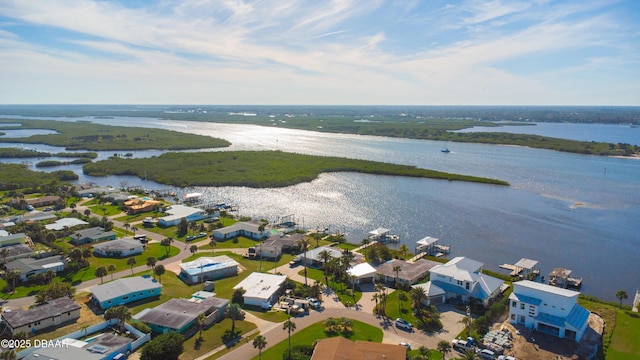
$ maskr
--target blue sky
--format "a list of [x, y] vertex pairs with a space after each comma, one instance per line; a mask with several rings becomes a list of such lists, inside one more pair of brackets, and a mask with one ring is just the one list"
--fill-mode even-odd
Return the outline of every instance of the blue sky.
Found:
[[640, 105], [640, 0], [555, 1], [551, 0], [510, 1], [366, 0], [307, 1], [283, 0], [240, 1], [106, 0], [0, 0], [0, 104], [269, 104], [492, 105]]

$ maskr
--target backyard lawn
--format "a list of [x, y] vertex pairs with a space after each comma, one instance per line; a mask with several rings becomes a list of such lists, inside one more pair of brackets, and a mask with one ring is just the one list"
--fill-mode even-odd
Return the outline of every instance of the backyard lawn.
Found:
[[[325, 333], [324, 320], [314, 324], [302, 330], [297, 330], [291, 334], [291, 346], [300, 345], [313, 345], [316, 340], [330, 337]], [[348, 338], [353, 341], [358, 340], [377, 342], [381, 342], [383, 337], [383, 333], [381, 329], [355, 320], [353, 320], [353, 334]], [[278, 359], [282, 358], [283, 354], [288, 348], [288, 339], [286, 339], [262, 352], [262, 359]], [[257, 356], [252, 359], [259, 359]]]
[[606, 353], [606, 360], [640, 359], [640, 335], [640, 315], [627, 310], [622, 310], [618, 309], [617, 311], [615, 327], [608, 350]]
[[[231, 329], [231, 319], [225, 319], [218, 323], [208, 329], [203, 331], [202, 335], [204, 339], [200, 347], [196, 350], [196, 341], [199, 336], [199, 332], [184, 342], [184, 352], [180, 355], [179, 359], [189, 360], [194, 359], [222, 345], [223, 345], [222, 336], [227, 329]], [[244, 321], [236, 321], [235, 325], [236, 331], [240, 331], [241, 336], [243, 336], [247, 333], [256, 328], [256, 325], [250, 322]]]

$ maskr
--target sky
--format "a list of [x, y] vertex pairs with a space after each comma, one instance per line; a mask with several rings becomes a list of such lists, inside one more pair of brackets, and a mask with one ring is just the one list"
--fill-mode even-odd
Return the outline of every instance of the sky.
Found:
[[640, 0], [498, 0], [424, 1], [404, 0], [259, 0], [253, 1], [223, 0], [0, 0], [0, 104], [175, 104], [396, 105], [640, 105]]

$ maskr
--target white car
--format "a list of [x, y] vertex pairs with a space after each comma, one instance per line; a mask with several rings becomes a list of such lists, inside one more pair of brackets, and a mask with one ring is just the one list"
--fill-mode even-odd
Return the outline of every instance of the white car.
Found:
[[395, 324], [397, 328], [406, 330], [407, 331], [411, 332], [412, 330], [412, 324], [403, 319], [399, 318], [398, 318], [395, 320]]
[[309, 305], [313, 308], [318, 308], [321, 306], [321, 302], [317, 299], [312, 297], [309, 297], [305, 299], [309, 302]]
[[410, 343], [406, 342], [401, 342], [398, 344], [404, 346], [408, 349], [406, 350], [409, 351], [411, 350], [411, 346]]
[[516, 358], [512, 356], [500, 355], [498, 356], [498, 360], [517, 360]]

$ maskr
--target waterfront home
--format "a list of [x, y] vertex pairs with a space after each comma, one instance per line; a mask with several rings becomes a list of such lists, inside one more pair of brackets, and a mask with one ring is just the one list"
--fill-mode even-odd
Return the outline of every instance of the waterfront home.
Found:
[[277, 234], [270, 237], [258, 245], [256, 247], [256, 256], [271, 259], [278, 258], [283, 253], [291, 253], [292, 249], [298, 248], [298, 242], [304, 238], [304, 234], [295, 233], [293, 234]]
[[[483, 263], [464, 257], [457, 257], [444, 264], [437, 265], [429, 270], [430, 276], [430, 282], [429, 287], [436, 293], [445, 292], [444, 296], [438, 296], [443, 301], [450, 299], [457, 299], [464, 302], [467, 302], [474, 298], [480, 301], [487, 306], [499, 295], [504, 282], [499, 279], [483, 274], [482, 269]], [[433, 304], [435, 299], [431, 299]]]
[[352, 284], [354, 282], [357, 284], [369, 284], [374, 282], [377, 277], [377, 272], [375, 268], [368, 263], [364, 262], [352, 267], [346, 270], [347, 275], [349, 276], [349, 280]]
[[221, 256], [209, 257], [201, 257], [193, 261], [179, 264], [181, 270], [178, 277], [188, 284], [194, 284], [202, 282], [206, 280], [214, 280], [237, 275], [239, 263], [233, 259], [225, 255], [219, 255]]
[[71, 237], [70, 242], [75, 245], [79, 245], [84, 244], [112, 240], [116, 240], [116, 233], [112, 231], [106, 231], [101, 227], [94, 227], [90, 228], [76, 231]]
[[[320, 268], [322, 265], [322, 261], [320, 260], [319, 255], [321, 252], [326, 250], [332, 258], [340, 258], [342, 255], [342, 251], [336, 248], [327, 246], [320, 246], [307, 251], [306, 253], [297, 255], [295, 259], [296, 262], [301, 262], [305, 261], [305, 255], [306, 259], [307, 266], [312, 267], [316, 267]], [[357, 257], [361, 258], [360, 254], [354, 252], [353, 254]]]
[[579, 292], [560, 288], [527, 280], [513, 283], [513, 291], [509, 297], [511, 303], [509, 307], [510, 323], [515, 324], [520, 324], [532, 329], [561, 338], [565, 338], [579, 342], [588, 326], [589, 311], [577, 303]]
[[[412, 285], [417, 283], [426, 276], [433, 267], [441, 264], [441, 263], [429, 260], [423, 259], [416, 260], [415, 262], [410, 262], [398, 259], [394, 259], [390, 261], [384, 262], [376, 267], [376, 269], [380, 281], [389, 284], [395, 284], [396, 278], [398, 282], [408, 285]], [[398, 266], [400, 269], [397, 273], [393, 269]]]
[[434, 284], [430, 281], [424, 283], [419, 283], [412, 286], [412, 288], [421, 288], [426, 296], [426, 298], [422, 301], [425, 306], [443, 304], [441, 303], [445, 302], [446, 296], [446, 291], [440, 287]]
[[172, 299], [152, 309], [143, 310], [143, 312], [134, 318], [145, 323], [155, 332], [162, 334], [172, 331], [180, 333], [183, 333], [192, 327], [197, 326], [196, 321], [201, 314], [205, 316], [205, 327], [207, 327], [215, 322], [219, 321], [224, 316], [224, 310], [228, 304], [229, 300], [214, 297], [210, 297], [197, 302], [190, 299], [178, 298], [180, 299]]
[[94, 253], [97, 255], [108, 257], [126, 257], [134, 255], [141, 254], [144, 249], [144, 245], [139, 241], [132, 238], [124, 238], [122, 239], [114, 240], [93, 245]]
[[256, 240], [264, 238], [270, 235], [269, 230], [265, 230], [266, 226], [263, 222], [252, 220], [254, 221], [242, 222], [238, 222], [232, 225], [214, 230], [212, 234], [213, 239], [220, 241], [231, 239], [240, 236], [242, 236]]
[[358, 340], [354, 342], [341, 336], [331, 337], [332, 338], [321, 339], [317, 341], [312, 355], [311, 360], [336, 360], [359, 359], [386, 360], [405, 360], [407, 356], [407, 347], [404, 345], [378, 343]]
[[35, 332], [39, 330], [58, 326], [72, 322], [80, 318], [80, 306], [71, 299], [66, 297], [49, 300], [42, 304], [26, 310], [16, 310], [3, 312], [1, 316], [9, 331], [13, 335], [20, 332], [31, 333]]
[[243, 296], [245, 305], [250, 305], [260, 307], [264, 309], [268, 309], [276, 302], [278, 298], [283, 292], [284, 283], [287, 277], [283, 275], [276, 275], [254, 272], [237, 285], [233, 287], [234, 290], [242, 287], [245, 291]]
[[158, 226], [164, 227], [168, 227], [178, 225], [183, 218], [188, 222], [191, 222], [201, 220], [207, 217], [207, 212], [201, 209], [182, 205], [173, 205], [165, 210], [165, 216], [158, 219]]
[[20, 279], [23, 283], [28, 280], [28, 278], [39, 273], [43, 273], [49, 270], [52, 270], [57, 273], [64, 270], [67, 262], [63, 256], [53, 256], [41, 259], [27, 258], [22, 258], [14, 260], [4, 265], [8, 273], [9, 272], [16, 270], [20, 272]]
[[150, 277], [137, 276], [137, 277], [122, 278], [100, 285], [95, 286], [91, 289], [92, 297], [92, 301], [101, 308], [105, 310], [113, 306], [124, 305], [128, 303], [145, 299], [159, 297], [161, 293], [162, 285]]
[[136, 198], [135, 199], [131, 199], [124, 202], [124, 205], [128, 214], [135, 214], [152, 211], [157, 206], [162, 203], [159, 201], [146, 199]]

